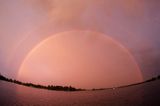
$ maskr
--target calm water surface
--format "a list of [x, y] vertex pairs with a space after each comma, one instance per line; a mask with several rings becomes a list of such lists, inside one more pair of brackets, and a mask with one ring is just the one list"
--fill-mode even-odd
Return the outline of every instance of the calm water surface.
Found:
[[159, 80], [157, 81], [156, 81], [140, 85], [133, 86], [131, 87], [123, 88], [112, 90], [92, 91], [82, 91], [72, 92], [56, 91], [52, 91], [27, 87], [10, 83], [6, 82], [0, 81], [0, 106], [73, 106], [71, 105], [80, 106], [130, 106], [160, 106], [160, 80]]

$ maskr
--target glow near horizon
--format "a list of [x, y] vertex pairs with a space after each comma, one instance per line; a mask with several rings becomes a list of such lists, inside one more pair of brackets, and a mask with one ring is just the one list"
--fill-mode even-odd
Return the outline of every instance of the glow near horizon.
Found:
[[131, 55], [123, 46], [109, 37], [97, 32], [85, 31], [70, 31], [66, 32], [63, 32], [52, 36], [46, 39], [33, 48], [26, 57], [21, 66], [19, 70], [18, 79], [23, 81], [36, 83], [48, 85], [50, 84], [55, 85], [71, 85], [76, 87], [85, 88], [94, 88], [113, 87], [128, 84], [139, 82], [143, 79], [139, 68]]
[[75, 30], [91, 30], [103, 33], [109, 36], [117, 41], [123, 45], [133, 56], [142, 71], [143, 77], [146, 80], [160, 74], [160, 61], [159, 57], [160, 53], [160, 38], [159, 34], [160, 32], [159, 28], [160, 26], [159, 22], [160, 16], [159, 12], [160, 6], [159, 7], [160, 2], [157, 0], [107, 0], [89, 0], [85, 1], [81, 0], [39, 0], [30, 1], [18, 0], [15, 1], [11, 0], [3, 0], [0, 4], [0, 12], [1, 16], [0, 23], [1, 30], [0, 31], [0, 59], [1, 73], [8, 77], [16, 79], [20, 65], [30, 50], [41, 41], [47, 38], [51, 35], [64, 31]]

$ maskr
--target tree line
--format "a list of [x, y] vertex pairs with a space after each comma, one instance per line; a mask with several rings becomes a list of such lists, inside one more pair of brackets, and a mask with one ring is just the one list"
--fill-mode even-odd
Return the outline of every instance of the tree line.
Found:
[[[46, 86], [38, 84], [28, 83], [23, 82], [16, 80], [11, 79], [4, 77], [0, 72], [0, 80], [1, 80], [17, 84], [26, 86], [31, 87], [37, 88], [50, 90], [65, 91], [84, 91], [87, 89], [79, 89], [81, 88], [78, 89], [74, 87], [70, 86], [56, 86], [58, 85], [54, 86], [56, 85], [50, 85]], [[96, 89], [92, 89], [93, 91], [98, 90], [100, 90], [113, 89], [127, 87], [141, 84], [150, 82], [160, 79], [160, 75], [156, 76], [158, 77], [153, 77], [153, 78], [146, 80], [142, 82], [131, 84], [117, 87], [111, 88], [104, 88]]]
[[74, 87], [70, 86], [64, 86], [50, 85], [46, 86], [38, 84], [28, 83], [23, 82], [13, 79], [15, 80], [4, 77], [1, 73], [0, 76], [0, 80], [1, 80], [13, 83], [26, 86], [31, 87], [43, 89], [53, 90], [64, 91], [82, 91], [86, 89], [78, 89]]

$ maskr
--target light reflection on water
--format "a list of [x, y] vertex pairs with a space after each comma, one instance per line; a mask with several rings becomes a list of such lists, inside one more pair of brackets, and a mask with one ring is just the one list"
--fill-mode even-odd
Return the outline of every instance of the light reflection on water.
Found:
[[91, 106], [97, 106], [102, 105], [102, 106], [106, 105], [111, 106], [123, 106], [128, 105], [128, 106], [132, 105], [135, 106], [140, 105], [138, 106], [147, 105], [151, 106], [150, 105], [154, 106], [160, 104], [158, 99], [160, 98], [160, 81], [157, 81], [146, 84], [134, 86], [133, 87], [123, 88], [112, 90], [92, 91], [82, 91], [72, 92], [56, 91], [52, 91], [40, 89], [31, 88], [13, 84], [1, 81], [0, 82], [0, 106], [40, 106], [52, 106], [71, 105], [82, 106], [86, 105]]

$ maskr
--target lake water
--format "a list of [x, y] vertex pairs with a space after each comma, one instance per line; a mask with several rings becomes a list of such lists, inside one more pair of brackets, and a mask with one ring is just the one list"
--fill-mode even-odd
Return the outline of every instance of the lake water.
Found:
[[52, 91], [27, 87], [10, 83], [2, 81], [0, 81], [0, 106], [73, 106], [71, 105], [80, 106], [160, 106], [160, 79], [156, 81], [144, 84], [125, 88], [121, 88], [113, 90], [90, 91], [80, 91], [72, 92], [56, 91]]

